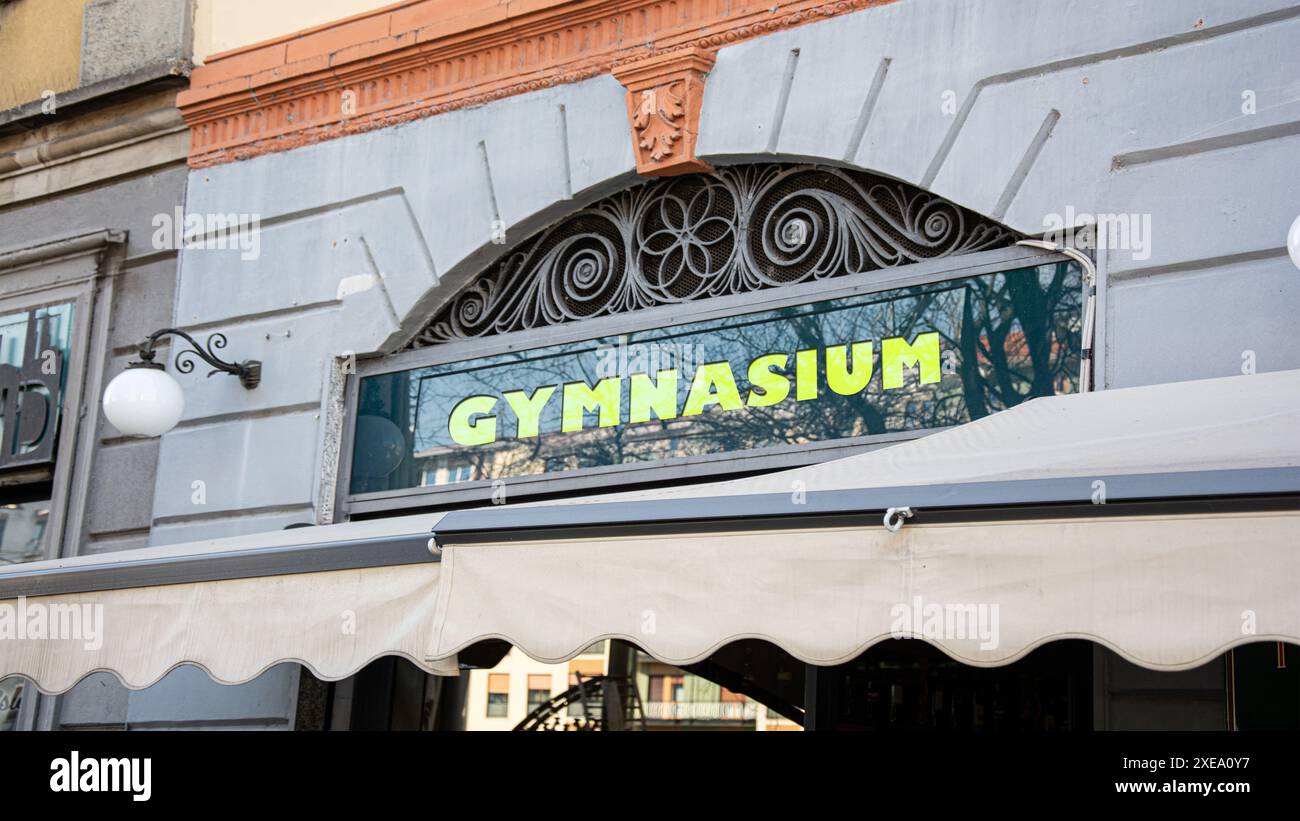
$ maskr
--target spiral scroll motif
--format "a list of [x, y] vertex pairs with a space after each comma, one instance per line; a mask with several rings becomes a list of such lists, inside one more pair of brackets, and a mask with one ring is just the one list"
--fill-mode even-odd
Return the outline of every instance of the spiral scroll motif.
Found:
[[525, 243], [460, 291], [408, 345], [414, 348], [570, 322], [593, 317], [864, 272], [1009, 245], [1020, 237], [1001, 225], [913, 186], [867, 173], [809, 165], [750, 165], [719, 168], [716, 172], [651, 181], [604, 199], [562, 220]]
[[[202, 359], [202, 355], [197, 350], [189, 349], [181, 349], [174, 359], [174, 364], [178, 372], [187, 374], [194, 371], [196, 364], [196, 359]], [[224, 334], [217, 332], [210, 335], [205, 346], [208, 359], [222, 362], [218, 352], [227, 346], [228, 340]]]

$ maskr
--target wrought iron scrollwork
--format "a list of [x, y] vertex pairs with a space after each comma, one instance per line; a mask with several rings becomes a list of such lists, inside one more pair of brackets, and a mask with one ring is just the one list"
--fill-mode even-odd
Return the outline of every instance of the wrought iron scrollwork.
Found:
[[870, 174], [820, 166], [775, 164], [723, 167], [714, 172], [652, 181], [624, 191], [576, 212], [532, 239], [467, 286], [407, 346], [417, 348], [717, 296], [728, 295], [898, 266], [923, 260], [1011, 245], [1019, 238], [1004, 226], [911, 185]]
[[155, 356], [154, 348], [158, 340], [165, 336], [177, 336], [187, 341], [193, 347], [180, 350], [173, 360], [177, 370], [182, 373], [192, 373], [196, 365], [196, 360], [200, 360], [214, 368], [208, 373], [209, 378], [219, 372], [237, 376], [244, 387], [248, 389], [256, 388], [261, 380], [262, 363], [256, 359], [235, 363], [225, 361], [216, 353], [226, 347], [228, 341], [224, 334], [218, 332], [210, 335], [205, 345], [201, 345], [185, 331], [168, 328], [154, 332], [140, 345], [139, 362], [131, 363], [129, 367], [145, 367], [162, 368], [160, 364], [154, 362]]
[[[206, 351], [206, 356], [204, 356], [198, 345], [192, 338], [186, 337], [195, 348], [181, 350], [174, 359], [174, 363], [178, 371], [182, 373], [191, 373], [195, 367], [195, 360], [200, 358], [208, 362], [221, 362], [220, 358], [216, 352], [225, 348], [229, 342], [223, 333], [213, 333], [208, 339], [204, 347]], [[222, 371], [214, 370], [209, 372], [208, 377]]]

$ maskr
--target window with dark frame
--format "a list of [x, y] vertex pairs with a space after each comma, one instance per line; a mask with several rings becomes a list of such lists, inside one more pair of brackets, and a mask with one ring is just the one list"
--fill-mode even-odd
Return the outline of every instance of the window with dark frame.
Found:
[[527, 709], [529, 713], [548, 702], [551, 698], [551, 676], [547, 674], [529, 674], [527, 680]]
[[[53, 496], [53, 477], [67, 367], [71, 352], [74, 305], [68, 302], [0, 313], [0, 564], [24, 563], [46, 559], [46, 539]], [[16, 729], [27, 683], [22, 678], [12, 677], [0, 681], [0, 731]]]

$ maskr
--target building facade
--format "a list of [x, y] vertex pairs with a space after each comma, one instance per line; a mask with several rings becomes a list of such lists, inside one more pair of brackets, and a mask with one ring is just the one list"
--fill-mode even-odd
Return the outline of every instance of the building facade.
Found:
[[[1040, 396], [1080, 391], [1080, 360], [1089, 361], [1095, 391], [1300, 368], [1290, 320], [1300, 309], [1300, 275], [1286, 254], [1286, 230], [1300, 212], [1295, 48], [1300, 8], [1293, 0], [1198, 0], [1194, 3], [737, 0], [728, 3], [609, 0], [276, 4], [171, 3], [160, 17], [124, 0], [63, 4], [58, 45], [29, 29], [32, 0], [0, 3], [0, 34], [35, 50], [62, 49], [45, 76], [12, 73], [0, 117], [0, 295], [6, 320], [58, 336], [68, 367], [57, 450], [33, 476], [51, 489], [13, 491], [13, 539], [47, 558], [393, 515], [749, 475], [873, 450]], [[356, 716], [354, 682], [326, 686], [297, 664], [280, 664], [248, 682], [218, 684], [189, 667], [135, 693], [100, 673], [59, 698], [24, 699], [23, 726], [324, 726], [331, 708]], [[793, 358], [816, 345], [761, 324], [807, 305], [856, 311], [882, 328], [865, 350], [883, 377], [934, 385], [885, 405], [809, 416], [797, 405], [737, 422], [706, 410], [730, 401], [716, 370], [692, 413], [692, 381], [719, 358], [717, 344], [743, 334], [732, 377], [774, 351]], [[1062, 677], [1036, 694], [1075, 693], [1013, 726], [1047, 728], [1236, 727], [1234, 675], [1283, 670], [1275, 655], [1225, 654], [1190, 672], [1148, 672], [1098, 645], [1079, 644], [1011, 677]], [[143, 336], [164, 326], [226, 339], [228, 352], [264, 363], [255, 391], [197, 369], [177, 375], [187, 398], [181, 423], [157, 440], [121, 438], [98, 413], [97, 396]], [[961, 721], [937, 688], [945, 660], [922, 649], [904, 660], [866, 655], [841, 673], [873, 693], [880, 710], [844, 717], [850, 726], [898, 725], [904, 704], [921, 726], [996, 726], [997, 697], [976, 694]], [[496, 650], [458, 683], [410, 683], [430, 715], [474, 716], [464, 724], [515, 723], [534, 691], [561, 692], [577, 661], [535, 672], [521, 653]], [[942, 295], [955, 281], [989, 289], [979, 327], [953, 371], [898, 313], [959, 325]], [[781, 675], [788, 658], [773, 661], [755, 713], [801, 701], [806, 681]], [[152, 20], [149, 58], [122, 65], [118, 21]], [[1044, 238], [1080, 246], [1097, 269], [1090, 312], [1084, 269], [1067, 257], [1015, 243]], [[646, 664], [642, 701], [670, 705], [675, 673]], [[679, 380], [671, 398], [625, 375], [646, 370]], [[739, 694], [744, 682], [703, 666], [689, 674]], [[602, 349], [571, 371], [546, 365], [590, 344]], [[1029, 270], [1035, 306], [998, 276]], [[631, 430], [625, 400], [664, 424]], [[814, 336], [824, 374], [841, 339]], [[513, 439], [489, 425], [513, 408]], [[965, 389], [959, 411], [947, 412], [949, 383]], [[45, 86], [55, 91], [59, 114], [40, 112]], [[953, 672], [948, 693], [983, 688]], [[400, 670], [366, 690], [394, 693]], [[911, 684], [880, 670], [921, 672]], [[802, 393], [795, 366], [783, 390]], [[1092, 315], [1095, 344], [1079, 338]]]
[[[176, 92], [188, 84], [192, 35], [189, 3], [73, 2], [0, 3], [0, 291], [6, 376], [3, 561], [10, 563], [49, 557], [107, 552], [147, 545], [152, 527], [152, 487], [158, 463], [158, 441], [124, 439], [104, 420], [98, 408], [104, 373], [114, 373], [145, 334], [171, 322], [177, 270], [177, 248], [154, 243], [153, 215], [170, 214], [183, 205], [189, 133], [175, 105]], [[41, 697], [12, 678], [0, 686], [0, 721], [19, 727], [79, 726], [124, 723], [126, 692], [96, 679], [61, 698]]]

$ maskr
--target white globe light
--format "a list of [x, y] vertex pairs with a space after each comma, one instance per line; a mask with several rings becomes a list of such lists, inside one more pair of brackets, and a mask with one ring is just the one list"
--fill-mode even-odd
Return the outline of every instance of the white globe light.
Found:
[[1299, 215], [1290, 227], [1287, 237], [1287, 249], [1293, 264], [1300, 269], [1300, 217]]
[[159, 436], [173, 428], [181, 418], [184, 408], [184, 397], [180, 386], [165, 370], [149, 367], [132, 367], [120, 374], [109, 383], [103, 397], [103, 409], [108, 421], [128, 436], [152, 437]]

